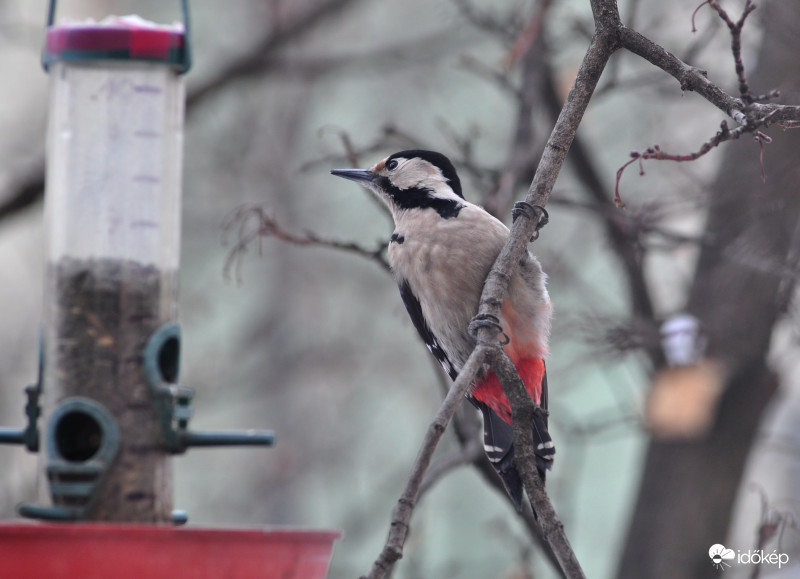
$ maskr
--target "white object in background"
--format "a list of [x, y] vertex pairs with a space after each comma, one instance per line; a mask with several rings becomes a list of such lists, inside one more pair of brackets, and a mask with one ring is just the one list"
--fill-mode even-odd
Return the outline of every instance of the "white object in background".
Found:
[[703, 354], [705, 347], [705, 340], [701, 333], [699, 321], [695, 317], [688, 314], [678, 314], [667, 319], [660, 328], [662, 347], [669, 366], [685, 366], [697, 363]]

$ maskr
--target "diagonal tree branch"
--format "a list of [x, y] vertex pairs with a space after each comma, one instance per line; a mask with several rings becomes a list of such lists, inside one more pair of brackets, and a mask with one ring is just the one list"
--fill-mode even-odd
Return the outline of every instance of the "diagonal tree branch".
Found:
[[[605, 65], [617, 46], [612, 34], [615, 26], [620, 26], [616, 3], [612, 0], [592, 0], [592, 6], [597, 28], [560, 115], [551, 134], [533, 180], [526, 201], [533, 205], [545, 206], [578, 127]], [[497, 362], [496, 354], [491, 351], [497, 348], [499, 329], [487, 326], [477, 328], [478, 344], [470, 356], [430, 427], [406, 488], [393, 513], [389, 536], [383, 550], [374, 563], [366, 579], [376, 579], [384, 576], [400, 557], [421, 481], [434, 449], [425, 445], [431, 444], [435, 447], [441, 435], [433, 436], [440, 428], [446, 428], [456, 408], [452, 396], [462, 397], [468, 390], [489, 355]], [[507, 294], [509, 281], [539, 224], [532, 219], [516, 219], [509, 236], [486, 281], [481, 300], [480, 313], [493, 315], [498, 318], [502, 303]], [[540, 480], [538, 486], [534, 480], [525, 485], [533, 506], [540, 505], [544, 510], [538, 512], [545, 539], [553, 549], [562, 571], [568, 577], [584, 577], [567, 540], [559, 540], [563, 532], [552, 532], [560, 527], [560, 523], [550, 517], [555, 511], [545, 508], [549, 501]], [[523, 468], [520, 457], [533, 458], [532, 438], [520, 441], [521, 430], [530, 430], [525, 425], [516, 427], [514, 444], [518, 454], [518, 468]], [[512, 399], [513, 413], [521, 412]]]
[[[693, 161], [703, 156], [723, 142], [740, 138], [744, 133], [752, 133], [755, 141], [761, 146], [761, 158], [762, 180], [766, 179], [764, 164], [764, 145], [771, 142], [771, 138], [758, 129], [777, 123], [787, 128], [797, 127], [796, 115], [800, 114], [800, 107], [758, 103], [779, 96], [778, 91], [771, 91], [765, 95], [753, 96], [746, 77], [741, 52], [741, 36], [746, 20], [756, 7], [751, 0], [746, 0], [741, 16], [735, 23], [716, 0], [705, 0], [695, 11], [707, 4], [714, 9], [731, 33], [731, 48], [739, 87], [740, 99], [735, 99], [708, 81], [705, 72], [683, 64], [675, 57], [659, 47], [648, 46], [649, 40], [640, 38], [634, 34], [626, 37], [631, 43], [627, 44], [625, 38], [621, 41], [624, 46], [646, 58], [664, 70], [664, 58], [673, 67], [670, 73], [677, 78], [684, 90], [695, 90], [732, 117], [740, 125], [730, 130], [726, 121], [722, 121], [720, 130], [703, 144], [697, 151], [685, 154], [675, 154], [664, 152], [657, 144], [643, 151], [630, 153], [631, 159], [617, 170], [614, 202], [618, 207], [625, 208], [619, 193], [620, 179], [626, 168], [638, 160], [640, 167], [640, 174], [644, 174], [642, 162], [646, 160], [669, 160], [679, 162]], [[691, 26], [695, 32], [693, 13]]]
[[234, 82], [261, 75], [274, 65], [273, 56], [287, 45], [312, 31], [329, 17], [357, 2], [359, 0], [328, 0], [303, 14], [288, 26], [279, 28], [267, 35], [249, 51], [224, 67], [217, 73], [198, 85], [188, 94], [186, 102], [187, 112]]
[[36, 160], [31, 168], [15, 182], [9, 188], [15, 192], [7, 198], [0, 201], [0, 221], [14, 215], [34, 205], [41, 200], [44, 189], [44, 154]]
[[584, 573], [564, 531], [564, 527], [544, 489], [544, 483], [537, 471], [533, 443], [532, 429], [530, 427], [536, 415], [543, 412], [531, 399], [512, 362], [500, 347], [489, 349], [488, 360], [501, 383], [512, 407], [512, 417], [514, 433], [515, 459], [525, 489], [540, 525], [543, 537], [553, 551], [561, 571], [567, 578], [577, 578], [584, 577]]
[[[617, 46], [612, 34], [606, 31], [604, 23], [598, 22], [598, 31], [593, 38], [577, 74], [575, 81], [548, 140], [525, 201], [532, 205], [545, 206], [585, 111], [605, 65]], [[509, 237], [486, 281], [481, 299], [480, 314], [492, 315], [499, 319], [502, 302], [507, 294], [508, 284], [515, 269], [538, 225], [533, 219], [518, 219], [513, 223]], [[496, 341], [497, 328], [483, 327], [478, 332], [479, 339], [488, 343]], [[612, 0], [593, 0], [593, 8], [604, 9], [610, 4], [616, 11], [616, 3]], [[614, 12], [617, 22], [620, 16]]]
[[800, 121], [800, 106], [753, 102], [750, 108], [752, 119], [745, 114], [745, 105], [742, 101], [728, 94], [708, 79], [705, 71], [688, 65], [660, 46], [634, 30], [621, 26], [615, 31], [620, 46], [641, 57], [672, 76], [679, 82], [682, 90], [695, 92], [729, 116], [739, 124], [746, 124], [761, 120], [772, 123], [780, 124]]
[[369, 573], [361, 579], [376, 579], [385, 577], [396, 561], [402, 557], [405, 540], [408, 532], [410, 519], [418, 498], [425, 474], [437, 445], [459, 405], [461, 404], [475, 377], [483, 365], [487, 351], [485, 347], [477, 346], [467, 361], [458, 377], [451, 388], [428, 429], [404, 490], [392, 514], [389, 535], [381, 552], [373, 564]]
[[[566, 101], [548, 141], [525, 201], [532, 205], [545, 206], [567, 153], [602, 72], [616, 46], [613, 36], [608, 33], [619, 20], [615, 2], [598, 0], [592, 3], [596, 21], [597, 31], [591, 42]], [[583, 577], [583, 572], [563, 532], [562, 526], [550, 504], [542, 483], [535, 471], [535, 461], [530, 430], [533, 402], [523, 390], [522, 397], [510, 386], [506, 393], [511, 402], [516, 462], [533, 508], [538, 514], [544, 537], [556, 555], [563, 573], [568, 577]], [[511, 234], [487, 278], [481, 299], [480, 314], [498, 317], [514, 271], [538, 225], [533, 219], [518, 219], [512, 226]], [[501, 372], [506, 374], [504, 389], [520, 380], [512, 364], [509, 369], [506, 357], [490, 351], [490, 362], [496, 373]], [[478, 331], [478, 344], [498, 343], [498, 329], [483, 325]]]

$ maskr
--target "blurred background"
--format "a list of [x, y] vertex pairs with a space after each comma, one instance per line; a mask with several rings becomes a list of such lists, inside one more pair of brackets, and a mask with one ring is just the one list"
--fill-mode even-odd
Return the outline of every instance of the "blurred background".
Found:
[[[284, 525], [343, 529], [329, 576], [354, 578], [366, 572], [384, 543], [390, 514], [442, 393], [437, 369], [408, 319], [390, 275], [376, 260], [326, 245], [325, 240], [352, 242], [371, 251], [386, 243], [393, 227], [387, 216], [359, 187], [328, 175], [329, 168], [371, 165], [392, 152], [412, 147], [439, 150], [456, 162], [468, 198], [507, 219], [514, 200], [524, 197], [541, 151], [594, 28], [588, 0], [407, 0], [399, 4], [364, 0], [191, 1], [194, 66], [187, 80], [180, 320], [183, 328], [182, 380], [195, 389], [195, 428], [271, 428], [279, 439], [275, 449], [194, 450], [175, 459], [175, 506], [189, 512], [190, 524], [222, 526]], [[533, 247], [548, 274], [556, 314], [549, 363], [551, 431], [559, 453], [547, 487], [589, 577], [709, 577], [715, 572], [707, 556], [711, 545], [789, 553], [793, 564], [780, 570], [764, 564], [762, 577], [797, 576], [800, 425], [797, 305], [800, 134], [772, 127], [772, 143], [761, 145], [748, 134], [691, 163], [650, 162], [628, 166], [618, 185], [627, 210], [613, 207], [616, 174], [634, 152], [655, 145], [675, 154], [695, 151], [717, 131], [725, 115], [634, 55], [617, 54], [604, 75], [548, 206], [551, 221]], [[45, 0], [0, 0], [0, 74], [4, 85], [0, 128], [0, 425], [23, 425], [23, 387], [35, 380], [43, 280], [42, 177], [49, 82], [39, 63], [46, 11]], [[517, 578], [558, 576], [510, 504], [467, 463], [440, 480], [420, 501], [396, 578]], [[692, 16], [699, 1], [622, 0], [624, 22], [691, 64], [732, 95], [738, 95], [728, 28], [707, 5]], [[743, 28], [743, 59], [755, 95], [780, 88], [780, 102], [800, 104], [800, 3], [764, 0]], [[59, 2], [59, 20], [134, 13], [162, 23], [181, 19], [178, 1], [71, 0]], [[1, 447], [0, 516], [14, 518], [16, 504], [36, 497], [36, 458], [17, 447]], [[660, 348], [659, 326], [666, 318], [687, 311], [700, 320], [705, 342], [678, 378]], [[285, 237], [322, 243], [302, 245], [263, 234], [257, 207]], [[448, 431], [435, 458], [459, 452], [460, 442]], [[749, 576], [753, 568], [734, 566], [725, 577]], [[745, 2], [724, 3], [737, 19]]]

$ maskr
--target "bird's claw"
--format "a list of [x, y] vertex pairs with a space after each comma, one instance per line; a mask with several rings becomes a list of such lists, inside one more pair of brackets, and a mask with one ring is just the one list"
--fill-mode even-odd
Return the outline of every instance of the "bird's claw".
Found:
[[500, 345], [503, 346], [507, 345], [510, 341], [510, 339], [503, 329], [498, 318], [491, 314], [479, 313], [473, 318], [468, 327], [468, 332], [473, 341], [478, 342], [478, 337], [477, 333], [479, 328], [484, 327], [491, 327], [496, 329], [502, 336]]
[[514, 204], [512, 211], [512, 224], [519, 216], [523, 215], [528, 218], [536, 220], [536, 228], [530, 240], [532, 242], [538, 239], [540, 229], [546, 225], [549, 221], [549, 215], [546, 209], [542, 206], [529, 203], [525, 201], [519, 201]]

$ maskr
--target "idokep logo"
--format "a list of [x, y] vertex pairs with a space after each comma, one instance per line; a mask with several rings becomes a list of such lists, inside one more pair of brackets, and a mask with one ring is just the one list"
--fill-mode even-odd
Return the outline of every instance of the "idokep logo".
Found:
[[732, 566], [727, 561], [734, 559], [736, 555], [732, 549], [727, 549], [721, 544], [713, 544], [709, 550], [709, 555], [715, 568], [724, 570], [726, 568]]
[[734, 551], [721, 544], [713, 544], [709, 550], [709, 556], [714, 567], [723, 570], [731, 566], [734, 561], [738, 564], [769, 565], [777, 565], [779, 569], [790, 561], [787, 553], [778, 553], [776, 549], [771, 552], [766, 552], [762, 550]]

